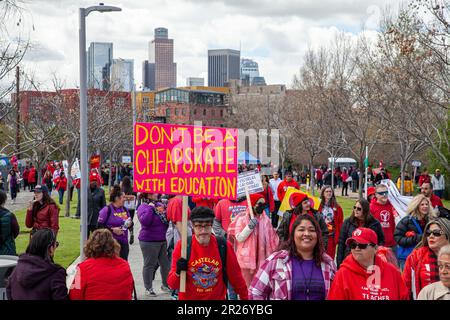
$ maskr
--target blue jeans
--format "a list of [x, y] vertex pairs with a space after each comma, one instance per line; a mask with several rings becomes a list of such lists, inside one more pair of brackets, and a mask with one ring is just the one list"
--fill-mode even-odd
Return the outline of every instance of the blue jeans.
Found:
[[436, 196], [442, 199], [443, 198], [443, 194], [444, 190], [435, 190], [433, 191]]
[[230, 283], [228, 283], [228, 300], [238, 300], [238, 296], [234, 290]]
[[59, 200], [60, 205], [64, 204], [63, 203], [64, 192], [65, 192], [64, 190], [60, 188], [59, 190], [58, 188]]

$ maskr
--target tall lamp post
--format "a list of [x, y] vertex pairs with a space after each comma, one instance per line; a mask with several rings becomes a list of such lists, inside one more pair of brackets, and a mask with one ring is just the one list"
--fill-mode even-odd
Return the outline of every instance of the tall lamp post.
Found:
[[86, 54], [86, 17], [93, 11], [104, 12], [121, 11], [121, 8], [112, 6], [106, 6], [101, 3], [97, 6], [93, 6], [86, 8], [79, 8], [79, 54], [80, 76], [80, 157], [81, 183], [80, 187], [81, 225], [80, 248], [80, 257], [82, 262], [84, 258], [83, 246], [88, 234], [87, 229], [87, 217], [88, 205], [87, 201], [88, 181], [88, 142], [87, 135], [88, 131], [87, 108], [87, 77]]

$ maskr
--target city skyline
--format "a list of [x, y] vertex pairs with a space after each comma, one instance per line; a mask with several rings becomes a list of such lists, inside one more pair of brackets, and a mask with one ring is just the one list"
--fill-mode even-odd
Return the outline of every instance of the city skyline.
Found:
[[[148, 59], [148, 43], [153, 39], [153, 30], [158, 27], [164, 27], [170, 30], [171, 37], [176, 44], [173, 57], [177, 64], [177, 86], [185, 85], [187, 77], [199, 77], [207, 79], [207, 50], [221, 48], [240, 49], [242, 57], [258, 61], [260, 74], [264, 75], [267, 84], [285, 84], [290, 87], [293, 78], [301, 66], [304, 54], [309, 47], [316, 47], [332, 40], [336, 32], [345, 32], [357, 37], [362, 31], [362, 23], [366, 22], [366, 33], [372, 38], [376, 37], [378, 19], [386, 4], [390, 3], [392, 8], [397, 9], [399, 1], [375, 1], [364, 0], [356, 2], [327, 0], [319, 5], [313, 1], [304, 1], [300, 2], [284, 0], [277, 4], [267, 1], [258, 6], [252, 1], [242, 3], [219, 1], [204, 1], [178, 0], [168, 3], [158, 0], [154, 1], [150, 4], [139, 1], [110, 1], [104, 4], [119, 5], [123, 11], [107, 15], [94, 13], [87, 18], [87, 45], [91, 42], [110, 42], [114, 44], [114, 58], [121, 57], [134, 60], [135, 83], [139, 91], [142, 81], [142, 62]], [[44, 85], [51, 86], [51, 80], [54, 74], [64, 82], [66, 87], [76, 87], [79, 81], [78, 58], [78, 8], [92, 5], [92, 1], [56, 0], [36, 0], [26, 4], [28, 29], [22, 30], [22, 34], [28, 33], [33, 45], [23, 61], [23, 68], [34, 76]], [[11, 37], [17, 36], [12, 28]], [[198, 11], [202, 9], [202, 16], [198, 16]]]

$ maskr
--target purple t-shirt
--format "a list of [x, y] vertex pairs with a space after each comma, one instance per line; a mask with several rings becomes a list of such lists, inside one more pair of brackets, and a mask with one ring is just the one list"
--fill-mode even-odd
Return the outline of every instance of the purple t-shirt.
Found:
[[321, 267], [317, 267], [314, 260], [302, 260], [296, 257], [292, 257], [292, 300], [325, 300], [325, 285]]
[[[163, 206], [159, 203], [155, 204], [150, 204], [142, 203], [137, 210], [137, 215], [139, 220], [141, 224], [141, 228], [138, 239], [145, 242], [161, 242], [166, 241], [166, 233], [168, 228], [168, 224], [164, 224], [159, 216], [155, 212], [156, 209], [155, 206]], [[165, 215], [165, 212], [161, 214]]]
[[[123, 207], [117, 208], [112, 205], [108, 205], [101, 209], [99, 213], [98, 224], [105, 224], [105, 220], [106, 222], [106, 225], [109, 229], [117, 227], [122, 227], [126, 221], [130, 216], [127, 210]], [[124, 230], [124, 234], [119, 236], [112, 232], [114, 238], [121, 243], [128, 243], [128, 229]], [[106, 221], [107, 217], [108, 213], [108, 208], [109, 206], [112, 210], [108, 220]]]

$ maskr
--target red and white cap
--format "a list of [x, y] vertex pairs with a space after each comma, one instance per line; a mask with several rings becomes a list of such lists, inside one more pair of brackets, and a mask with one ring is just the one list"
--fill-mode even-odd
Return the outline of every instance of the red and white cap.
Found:
[[377, 235], [372, 229], [368, 228], [364, 228], [360, 227], [353, 231], [352, 236], [352, 237], [347, 239], [346, 241], [346, 245], [348, 245], [352, 242], [354, 241], [361, 244], [374, 244], [374, 245], [378, 244], [378, 239]]

